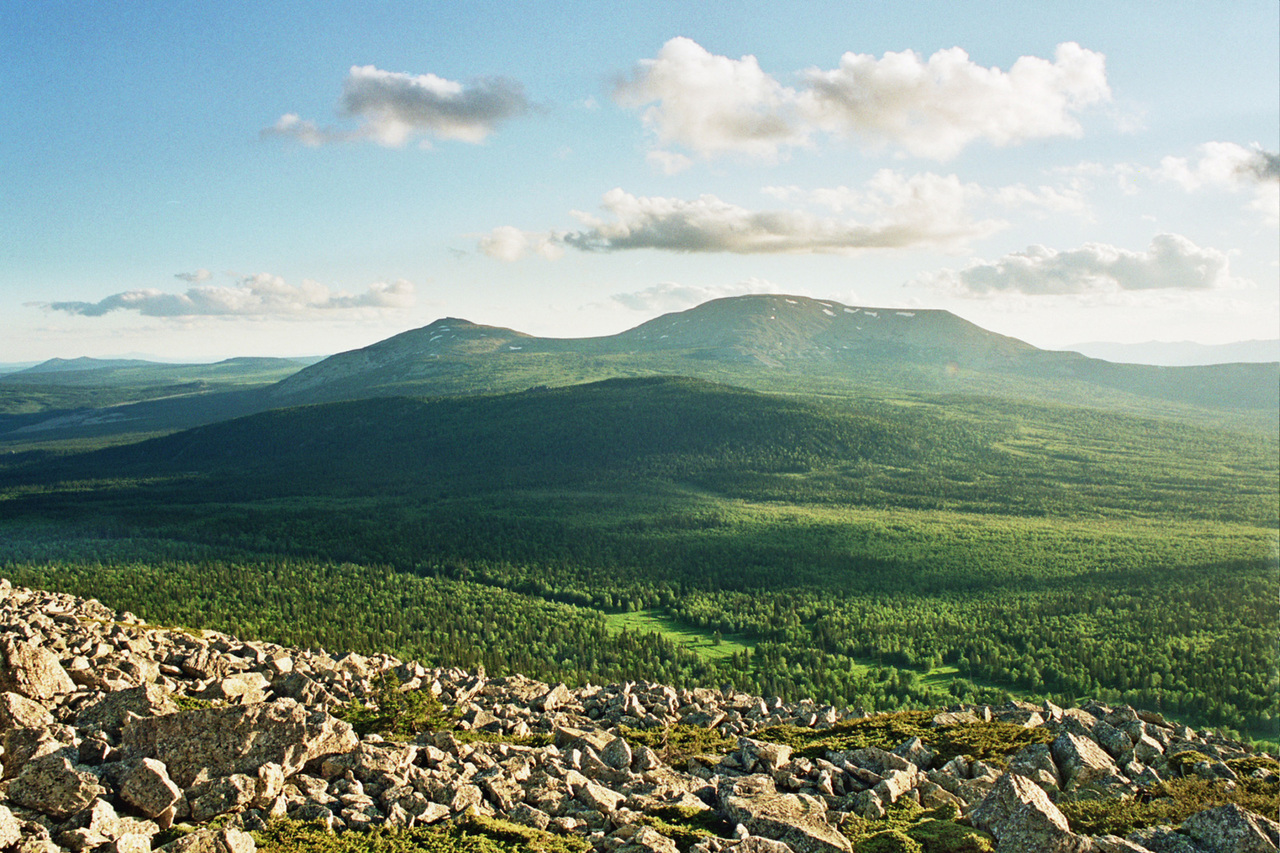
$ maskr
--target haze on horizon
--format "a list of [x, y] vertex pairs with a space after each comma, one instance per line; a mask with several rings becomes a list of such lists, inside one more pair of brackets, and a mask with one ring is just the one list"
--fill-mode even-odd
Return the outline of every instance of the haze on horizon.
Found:
[[131, 5], [15, 4], [0, 12], [0, 47], [12, 86], [1, 103], [0, 363], [143, 353], [194, 362], [246, 355], [318, 355], [356, 348], [448, 315], [554, 338], [610, 334], [719, 296], [772, 291], [892, 308], [939, 308], [1046, 349], [1082, 341], [1227, 343], [1280, 336], [1280, 7], [1257, 0], [1187, 5], [1082, 3], [1058, 10], [1005, 2], [980, 5], [832, 3], [719, 4], [714, 12], [681, 4], [386, 3], [355, 16], [337, 2]]

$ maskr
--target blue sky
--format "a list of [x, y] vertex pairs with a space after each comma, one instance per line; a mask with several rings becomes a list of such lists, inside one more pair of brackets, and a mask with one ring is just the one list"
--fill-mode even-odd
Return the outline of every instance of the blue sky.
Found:
[[177, 360], [334, 353], [449, 315], [556, 337], [611, 333], [718, 296], [767, 291], [804, 294], [868, 306], [945, 308], [991, 329], [1048, 347], [1089, 340], [1222, 342], [1280, 336], [1280, 163], [1280, 7], [1272, 1], [1221, 3], [594, 3], [7, 3], [0, 11], [0, 58], [7, 83], [0, 118], [0, 361], [134, 354]]

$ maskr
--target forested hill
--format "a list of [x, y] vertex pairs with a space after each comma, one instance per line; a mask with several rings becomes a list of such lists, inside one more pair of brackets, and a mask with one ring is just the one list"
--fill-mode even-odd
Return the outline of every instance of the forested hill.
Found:
[[222, 493], [229, 500], [264, 496], [493, 494], [507, 490], [597, 486], [642, 495], [679, 487], [754, 500], [992, 511], [1017, 515], [1108, 514], [1218, 518], [1274, 523], [1275, 441], [1093, 411], [955, 398], [849, 402], [766, 394], [683, 377], [647, 377], [488, 396], [432, 398], [380, 398], [273, 410], [134, 444], [71, 456], [14, 460], [0, 476], [0, 491], [86, 482], [105, 484], [161, 478], [203, 500]]
[[932, 431], [927, 420], [913, 424], [867, 413], [853, 413], [814, 401], [803, 401], [679, 377], [653, 377], [481, 397], [425, 399], [383, 398], [275, 410], [131, 445], [63, 459], [42, 470], [41, 476], [62, 479], [136, 477], [195, 474], [229, 484], [362, 493], [432, 489], [445, 484], [483, 491], [521, 485], [548, 485], [628, 476], [677, 477], [712, 469], [771, 473], [802, 472], [833, 460], [901, 465], [919, 464], [925, 448], [960, 439]]
[[1071, 353], [1043, 351], [1021, 341], [990, 332], [945, 311], [855, 307], [797, 296], [751, 295], [713, 300], [685, 311], [667, 314], [613, 336], [573, 339], [544, 338], [449, 317], [360, 349], [334, 355], [280, 382], [268, 395], [278, 405], [404, 394], [435, 395], [511, 391], [539, 384], [561, 385], [619, 376], [679, 374], [768, 390], [799, 381], [812, 387], [886, 385], [906, 389], [963, 391], [1102, 405], [1102, 396], [1166, 401], [1206, 408], [1271, 411], [1280, 406], [1280, 364], [1236, 364], [1187, 369], [1115, 364]]

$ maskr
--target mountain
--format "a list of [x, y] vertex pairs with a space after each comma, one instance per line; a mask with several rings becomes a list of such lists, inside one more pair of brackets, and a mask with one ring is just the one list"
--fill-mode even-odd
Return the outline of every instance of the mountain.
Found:
[[111, 368], [159, 366], [159, 363], [133, 359], [98, 359], [87, 357], [81, 357], [72, 359], [53, 358], [19, 372], [26, 375], [60, 373]]
[[1280, 339], [1243, 341], [1217, 345], [1206, 345], [1188, 341], [1174, 342], [1153, 341], [1142, 343], [1093, 342], [1070, 345], [1061, 349], [1078, 352], [1087, 356], [1111, 361], [1166, 366], [1186, 366], [1254, 362], [1280, 362]]
[[1112, 363], [1074, 353], [1043, 351], [1019, 340], [989, 332], [946, 311], [867, 308], [796, 296], [754, 295], [713, 300], [686, 311], [667, 314], [614, 336], [574, 339], [543, 338], [450, 317], [360, 349], [332, 356], [278, 383], [268, 394], [278, 405], [400, 394], [427, 395], [509, 391], [541, 384], [558, 385], [628, 375], [680, 374], [767, 390], [800, 380], [815, 390], [824, 385], [893, 387], [928, 392], [969, 392], [1103, 405], [1112, 394], [1218, 409], [1273, 411], [1280, 406], [1280, 364], [1239, 364], [1192, 368], [1166, 368]]

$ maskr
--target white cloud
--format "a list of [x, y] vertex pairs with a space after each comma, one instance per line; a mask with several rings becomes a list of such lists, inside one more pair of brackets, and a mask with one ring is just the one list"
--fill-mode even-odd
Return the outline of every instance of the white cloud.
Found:
[[684, 155], [659, 149], [648, 152], [645, 160], [656, 170], [668, 175], [678, 174], [692, 166], [693, 162], [690, 158]]
[[1204, 189], [1224, 191], [1250, 191], [1254, 197], [1246, 207], [1261, 214], [1265, 223], [1270, 226], [1280, 225], [1280, 153], [1269, 152], [1258, 147], [1246, 148], [1235, 143], [1215, 141], [1199, 145], [1198, 160], [1169, 156], [1162, 159], [1156, 174], [1159, 179], [1174, 183], [1190, 193]]
[[943, 270], [920, 279], [918, 283], [933, 285], [968, 297], [1010, 293], [1041, 295], [1112, 293], [1122, 291], [1203, 291], [1247, 286], [1248, 282], [1231, 277], [1227, 255], [1215, 249], [1199, 247], [1181, 235], [1160, 234], [1153, 238], [1147, 251], [1137, 252], [1099, 243], [1088, 243], [1077, 249], [1060, 251], [1035, 244], [1023, 252], [1011, 253], [993, 262], [977, 262], [961, 270]]
[[209, 270], [201, 268], [193, 272], [176, 273], [175, 278], [192, 283], [201, 283], [210, 279], [213, 275]]
[[561, 236], [566, 244], [585, 251], [611, 251], [646, 248], [682, 252], [724, 252], [742, 254], [785, 253], [843, 253], [866, 249], [922, 247], [953, 249], [1005, 227], [998, 221], [973, 221], [966, 209], [966, 189], [957, 179], [926, 175], [904, 178], [887, 170], [873, 179], [865, 190], [833, 189], [826, 206], [857, 212], [859, 219], [821, 217], [798, 209], [752, 211], [707, 194], [692, 200], [658, 197], [637, 197], [617, 188], [605, 194], [601, 202], [608, 219], [577, 211], [573, 213], [587, 228]]
[[563, 256], [564, 249], [556, 236], [549, 232], [526, 232], [512, 226], [498, 226], [479, 240], [478, 247], [482, 253], [490, 257], [507, 262], [513, 262], [522, 258], [531, 253], [536, 254], [548, 260], [556, 260]]
[[388, 147], [400, 147], [417, 136], [426, 146], [430, 139], [446, 139], [480, 143], [493, 133], [501, 122], [528, 112], [530, 106], [519, 83], [505, 78], [482, 78], [465, 84], [429, 74], [417, 75], [386, 71], [370, 66], [352, 66], [343, 87], [342, 112], [358, 121], [357, 129], [323, 128], [293, 113], [285, 114], [271, 127], [264, 130], [264, 135], [289, 137], [311, 147], [331, 142], [370, 139]]
[[762, 70], [753, 55], [736, 60], [712, 54], [686, 37], [668, 40], [656, 58], [640, 62], [630, 78], [617, 86], [614, 97], [621, 105], [644, 109], [643, 119], [662, 144], [677, 144], [706, 157], [732, 152], [771, 160], [788, 148], [807, 145], [817, 131], [853, 138], [871, 147], [892, 146], [914, 155], [947, 160], [978, 139], [1001, 147], [1043, 137], [1081, 134], [1077, 112], [1110, 98], [1103, 56], [1073, 43], [1059, 44], [1053, 61], [1031, 56], [1020, 57], [1008, 71], [976, 65], [960, 47], [939, 51], [926, 60], [912, 51], [886, 53], [883, 58], [846, 52], [835, 70], [810, 69], [802, 73], [802, 87], [790, 88]]
[[370, 309], [386, 310], [407, 308], [414, 303], [414, 285], [403, 279], [371, 284], [363, 293], [355, 294], [331, 290], [318, 282], [304, 279], [300, 286], [289, 285], [282, 277], [265, 273], [240, 278], [234, 286], [203, 285], [192, 287], [180, 295], [153, 289], [140, 289], [114, 294], [96, 302], [54, 302], [43, 305], [47, 309], [76, 315], [95, 317], [122, 310], [134, 310], [145, 316], [164, 317], [220, 316], [299, 316], [322, 312]]
[[799, 112], [798, 94], [762, 71], [753, 55], [736, 60], [711, 54], [689, 38], [677, 37], [666, 42], [656, 58], [641, 61], [630, 79], [617, 85], [614, 98], [622, 105], [637, 108], [657, 102], [644, 111], [644, 121], [663, 143], [677, 143], [704, 155], [734, 152], [763, 157], [774, 157], [782, 147], [804, 144], [808, 131]]
[[684, 285], [674, 282], [664, 282], [637, 292], [614, 294], [610, 299], [626, 308], [647, 313], [679, 311], [719, 298], [752, 294], [784, 292], [778, 286], [767, 280], [758, 278], [751, 278], [731, 285], [713, 286]]

